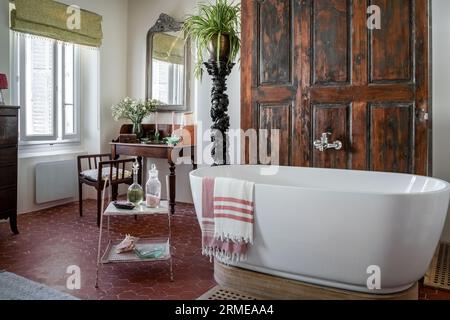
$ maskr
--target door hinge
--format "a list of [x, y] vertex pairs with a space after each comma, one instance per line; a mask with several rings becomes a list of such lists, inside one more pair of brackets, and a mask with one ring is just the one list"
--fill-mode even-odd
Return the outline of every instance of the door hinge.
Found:
[[429, 120], [429, 113], [424, 109], [421, 109], [417, 110], [417, 117], [420, 122], [424, 122]]

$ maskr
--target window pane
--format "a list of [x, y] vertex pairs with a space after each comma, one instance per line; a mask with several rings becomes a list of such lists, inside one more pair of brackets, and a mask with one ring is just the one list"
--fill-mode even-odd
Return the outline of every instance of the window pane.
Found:
[[74, 107], [73, 105], [65, 105], [65, 134], [67, 135], [71, 135], [76, 134], [75, 130]]
[[173, 83], [172, 92], [172, 100], [171, 104], [176, 105], [182, 105], [184, 97], [183, 98], [184, 84], [184, 65], [174, 64], [172, 65], [173, 69], [173, 78], [172, 85]]
[[161, 104], [176, 105], [183, 105], [184, 79], [184, 66], [155, 59], [153, 59], [152, 88], [152, 98], [158, 100]]
[[65, 47], [65, 67], [64, 65], [65, 77], [64, 79], [65, 83], [65, 103], [68, 104], [73, 104], [74, 102], [74, 46], [71, 44], [66, 44]]
[[27, 38], [26, 41], [26, 99], [26, 135], [53, 135], [54, 131], [54, 58], [54, 42], [51, 40], [36, 38]]
[[153, 58], [153, 62], [152, 87], [153, 85], [152, 92], [152, 98], [158, 100], [162, 104], [170, 104], [169, 97], [169, 93], [168, 89], [169, 85], [169, 70], [170, 64], [166, 62], [154, 59]]

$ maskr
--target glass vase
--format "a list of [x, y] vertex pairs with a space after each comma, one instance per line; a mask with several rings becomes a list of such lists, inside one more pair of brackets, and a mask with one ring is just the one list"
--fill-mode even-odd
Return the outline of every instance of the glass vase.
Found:
[[135, 122], [137, 123], [133, 123], [133, 129], [132, 133], [135, 134], [137, 139], [140, 140], [143, 136], [144, 135], [142, 123], [140, 122]]

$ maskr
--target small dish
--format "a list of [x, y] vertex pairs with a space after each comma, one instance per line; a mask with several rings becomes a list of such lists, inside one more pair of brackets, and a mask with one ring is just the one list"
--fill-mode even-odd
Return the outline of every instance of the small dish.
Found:
[[133, 210], [135, 207], [135, 205], [133, 203], [125, 201], [114, 201], [113, 204], [117, 209], [129, 210]]

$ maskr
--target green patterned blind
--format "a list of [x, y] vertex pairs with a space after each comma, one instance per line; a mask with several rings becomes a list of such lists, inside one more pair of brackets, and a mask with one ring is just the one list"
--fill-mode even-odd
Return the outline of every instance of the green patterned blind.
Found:
[[96, 47], [100, 47], [102, 42], [103, 35], [102, 30], [102, 17], [94, 13], [51, 0], [15, 0], [15, 9], [11, 11], [11, 29], [16, 31], [50, 38], [62, 41], [67, 42]]

